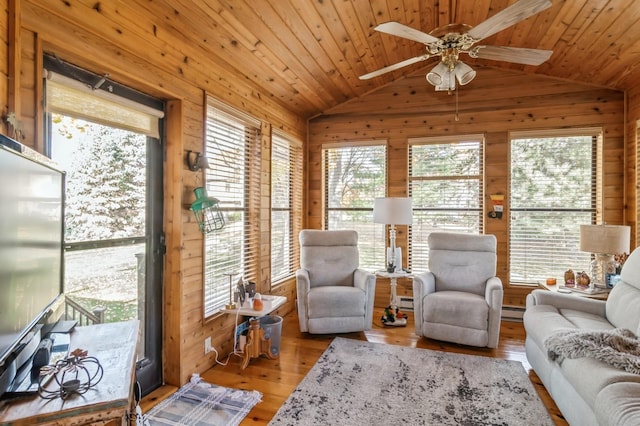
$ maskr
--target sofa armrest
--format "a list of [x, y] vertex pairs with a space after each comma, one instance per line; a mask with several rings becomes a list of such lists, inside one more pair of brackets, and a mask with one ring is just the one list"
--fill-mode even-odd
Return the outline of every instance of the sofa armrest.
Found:
[[413, 279], [413, 285], [414, 297], [419, 296], [423, 296], [435, 292], [435, 276], [430, 272], [426, 272], [419, 274], [415, 275]]
[[413, 279], [414, 316], [415, 330], [416, 335], [420, 336], [424, 335], [422, 328], [423, 323], [422, 319], [423, 317], [423, 299], [425, 295], [435, 293], [435, 276], [430, 272], [425, 272], [420, 274], [415, 275]]
[[304, 269], [298, 269], [296, 272], [296, 276], [297, 306], [299, 323], [301, 332], [308, 332], [307, 304], [309, 289], [310, 291], [310, 280], [308, 271]]
[[605, 312], [606, 301], [602, 300], [596, 300], [570, 294], [563, 294], [541, 289], [535, 289], [527, 296], [526, 303], [527, 308], [537, 305], [549, 305], [559, 309], [569, 309], [589, 313], [606, 318], [606, 310]]
[[368, 293], [371, 291], [375, 291], [375, 284], [376, 276], [372, 273], [363, 269], [357, 268], [354, 273], [354, 287], [359, 288]]
[[487, 282], [485, 289], [485, 297], [487, 304], [493, 309], [495, 308], [502, 309], [503, 295], [504, 292], [502, 284], [501, 279], [497, 277], [491, 277]]
[[485, 300], [489, 307], [488, 328], [488, 340], [487, 347], [491, 348], [495, 348], [498, 346], [504, 291], [503, 286], [500, 278], [496, 277], [492, 277], [487, 280], [485, 291]]
[[376, 279], [376, 275], [363, 269], [357, 269], [354, 273], [354, 287], [362, 289], [365, 293], [365, 330], [369, 330], [372, 328], [373, 318], [373, 313]]

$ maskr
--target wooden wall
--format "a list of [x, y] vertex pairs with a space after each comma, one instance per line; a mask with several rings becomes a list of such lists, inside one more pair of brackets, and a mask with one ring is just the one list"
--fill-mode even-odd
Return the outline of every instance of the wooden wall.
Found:
[[625, 171], [625, 192], [627, 196], [626, 201], [626, 224], [631, 226], [632, 243], [632, 247], [637, 246], [640, 236], [638, 226], [638, 177], [637, 171], [638, 163], [638, 139], [640, 136], [638, 130], [638, 126], [640, 126], [640, 82], [636, 87], [626, 92], [626, 96], [627, 114], [626, 113], [625, 161], [624, 165]]
[[[214, 364], [213, 354], [204, 355], [204, 339], [211, 335], [213, 344], [223, 356], [232, 349], [235, 317], [221, 315], [205, 323], [203, 319], [203, 240], [192, 215], [184, 206], [191, 203], [197, 176], [187, 168], [184, 160], [185, 150], [203, 151], [205, 92], [262, 120], [263, 145], [269, 153], [271, 128], [278, 128], [301, 140], [306, 139], [306, 120], [280, 105], [225, 64], [223, 60], [200, 47], [184, 41], [178, 28], [184, 24], [167, 4], [166, 16], [151, 16], [142, 6], [121, 2], [64, 1], [46, 2], [26, 0], [10, 0], [0, 19], [1, 42], [0, 47], [1, 64], [0, 95], [3, 116], [14, 111], [24, 125], [24, 144], [42, 150], [41, 124], [41, 100], [42, 54], [46, 52], [99, 74], [109, 73], [111, 79], [167, 101], [166, 135], [167, 143], [164, 190], [167, 249], [164, 283], [164, 378], [166, 383], [178, 385], [186, 382], [193, 372], [201, 373]], [[269, 156], [262, 157], [262, 230], [269, 230], [270, 207]], [[262, 232], [259, 291], [270, 293], [269, 233]], [[275, 294], [287, 295], [289, 302], [278, 312], [283, 315], [295, 306], [295, 282], [291, 280], [270, 290]], [[9, 29], [13, 24], [17, 30], [12, 33]], [[10, 90], [14, 82], [16, 90]], [[10, 130], [1, 128], [4, 134]]]
[[[495, 234], [498, 240], [498, 274], [505, 284], [505, 305], [524, 305], [524, 297], [532, 288], [508, 285], [508, 240], [509, 206], [508, 187], [509, 159], [508, 144], [510, 131], [578, 127], [602, 127], [604, 131], [604, 218], [607, 223], [622, 224], [624, 219], [624, 147], [624, 97], [622, 92], [565, 82], [547, 78], [488, 68], [478, 68], [476, 80], [458, 90], [459, 120], [455, 119], [456, 96], [434, 91], [422, 74], [399, 80], [366, 96], [341, 105], [310, 121], [308, 151], [308, 227], [322, 228], [321, 149], [323, 143], [375, 139], [386, 140], [388, 145], [388, 196], [407, 196], [408, 138], [481, 133], [485, 135], [485, 233]], [[489, 196], [493, 193], [507, 194], [505, 201], [505, 213], [502, 219], [488, 219], [486, 213], [492, 208]], [[406, 254], [407, 237], [406, 227], [398, 227], [398, 242]], [[409, 294], [409, 284], [399, 285], [399, 294]], [[384, 293], [388, 287], [382, 283], [378, 290]], [[381, 295], [376, 302], [385, 298]]]
[[[109, 73], [112, 79], [167, 101], [167, 161], [165, 165], [165, 226], [168, 238], [165, 278], [164, 359], [166, 383], [177, 385], [185, 382], [191, 373], [204, 371], [213, 364], [213, 356], [203, 356], [203, 339], [211, 334], [215, 346], [229, 352], [233, 319], [222, 316], [204, 324], [202, 317], [202, 239], [192, 218], [183, 205], [188, 202], [197, 177], [184, 166], [184, 150], [203, 150], [204, 101], [206, 92], [261, 119], [265, 133], [277, 127], [306, 141], [307, 124], [302, 117], [275, 102], [269, 94], [250, 84], [240, 73], [225, 64], [224, 58], [209, 54], [203, 47], [185, 42], [180, 30], [187, 24], [166, 5], [164, 15], [149, 14], [142, 3], [120, 2], [8, 0], [0, 11], [0, 123], [0, 132], [13, 136], [4, 119], [12, 111], [23, 122], [24, 141], [41, 150], [39, 78], [43, 51], [98, 73]], [[388, 140], [390, 175], [389, 196], [406, 194], [407, 138], [482, 132], [486, 137], [486, 194], [507, 191], [508, 131], [581, 126], [603, 126], [605, 130], [605, 219], [610, 223], [636, 224], [636, 122], [640, 117], [640, 86], [629, 92], [625, 124], [623, 93], [568, 82], [478, 68], [478, 78], [459, 91], [459, 122], [454, 119], [455, 97], [433, 91], [421, 75], [400, 80], [380, 90], [341, 105], [310, 121], [306, 165], [306, 227], [321, 228], [321, 201], [320, 146], [325, 142], [372, 138]], [[497, 235], [499, 242], [499, 275], [506, 281], [508, 197], [503, 220], [486, 220], [485, 231]], [[282, 313], [294, 308], [295, 284], [291, 281], [271, 290], [290, 298]], [[505, 303], [518, 305], [530, 289], [508, 287]], [[268, 244], [262, 245], [261, 286], [268, 284]], [[388, 294], [382, 285], [377, 298], [382, 305]], [[399, 241], [406, 247], [406, 229], [399, 229]], [[268, 212], [264, 206], [262, 229], [268, 229]], [[410, 294], [407, 284], [400, 284], [399, 294]], [[268, 184], [262, 189], [263, 203], [267, 204]], [[267, 156], [263, 158], [263, 176], [268, 174]], [[221, 50], [232, 45], [232, 40], [220, 46]]]

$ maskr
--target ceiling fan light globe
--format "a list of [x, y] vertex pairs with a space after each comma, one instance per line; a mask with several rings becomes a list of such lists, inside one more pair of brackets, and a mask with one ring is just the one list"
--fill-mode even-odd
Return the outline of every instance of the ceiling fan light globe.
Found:
[[438, 86], [442, 84], [442, 77], [438, 74], [432, 71], [426, 75], [426, 80], [432, 85], [437, 87]]
[[426, 78], [429, 83], [436, 87], [442, 84], [449, 72], [448, 68], [443, 62], [439, 62], [427, 75]]
[[456, 82], [454, 74], [451, 72], [447, 71], [442, 77], [442, 83], [438, 85], [435, 86], [435, 90], [438, 91], [452, 91], [456, 89]]
[[476, 75], [476, 71], [471, 68], [470, 66], [462, 62], [458, 62], [455, 67], [454, 70], [455, 75], [460, 85], [465, 85], [469, 83], [474, 79]]

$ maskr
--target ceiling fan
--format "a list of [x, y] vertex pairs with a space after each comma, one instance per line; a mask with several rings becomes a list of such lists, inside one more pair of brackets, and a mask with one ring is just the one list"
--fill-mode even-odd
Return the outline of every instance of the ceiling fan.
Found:
[[474, 45], [479, 41], [492, 35], [548, 8], [552, 5], [551, 0], [520, 0], [474, 27], [464, 24], [452, 24], [437, 29], [428, 34], [397, 22], [389, 22], [378, 25], [374, 30], [420, 42], [426, 45], [427, 53], [417, 56], [360, 76], [361, 80], [369, 79], [433, 57], [440, 56], [441, 60], [426, 76], [427, 81], [434, 86], [436, 91], [451, 91], [456, 89], [456, 79], [460, 85], [466, 85], [475, 78], [477, 72], [468, 65], [459, 60], [459, 54], [464, 53], [473, 58], [496, 60], [529, 65], [539, 65], [548, 60], [553, 51], [547, 50], [500, 46]]

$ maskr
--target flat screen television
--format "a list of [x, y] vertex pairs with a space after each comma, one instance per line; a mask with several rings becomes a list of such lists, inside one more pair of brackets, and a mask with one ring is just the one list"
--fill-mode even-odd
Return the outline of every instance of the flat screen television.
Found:
[[0, 135], [0, 372], [10, 362], [15, 352], [19, 351], [25, 337], [49, 314], [53, 305], [63, 293], [63, 247], [65, 174], [46, 163], [45, 158], [10, 138]]

